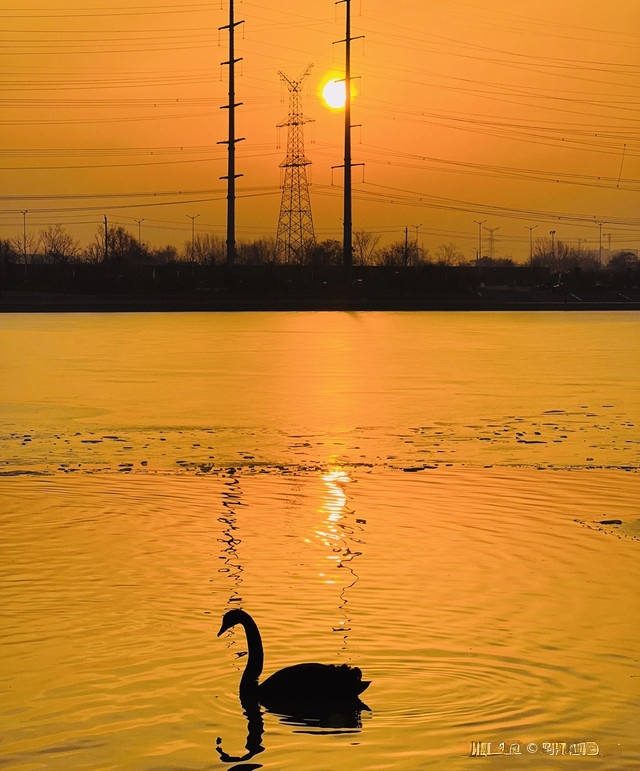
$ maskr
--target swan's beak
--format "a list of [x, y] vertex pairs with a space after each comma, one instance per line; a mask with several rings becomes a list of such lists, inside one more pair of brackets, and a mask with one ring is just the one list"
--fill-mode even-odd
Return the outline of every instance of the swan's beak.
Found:
[[219, 631], [217, 635], [218, 637], [231, 628], [238, 622], [236, 619], [237, 611], [227, 611], [224, 615], [222, 619], [222, 624]]
[[217, 634], [217, 637], [219, 637], [230, 628], [230, 627], [225, 624], [223, 620], [223, 622], [220, 628], [220, 629]]

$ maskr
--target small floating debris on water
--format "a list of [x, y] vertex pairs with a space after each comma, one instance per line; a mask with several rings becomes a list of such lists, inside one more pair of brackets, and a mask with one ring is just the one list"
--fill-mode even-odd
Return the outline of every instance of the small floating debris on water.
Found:
[[640, 520], [624, 520], [616, 518], [587, 521], [580, 519], [573, 519], [576, 523], [591, 530], [601, 532], [620, 539], [628, 539], [636, 541], [640, 541]]

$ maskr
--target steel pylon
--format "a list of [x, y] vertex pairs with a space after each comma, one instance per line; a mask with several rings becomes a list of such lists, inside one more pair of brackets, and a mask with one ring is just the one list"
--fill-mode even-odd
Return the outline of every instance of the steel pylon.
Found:
[[315, 240], [307, 174], [307, 168], [311, 163], [304, 154], [303, 125], [313, 120], [303, 115], [301, 108], [301, 91], [312, 66], [310, 64], [297, 80], [292, 80], [281, 71], [277, 73], [289, 89], [289, 114], [287, 119], [277, 126], [281, 128], [288, 127], [286, 156], [280, 166], [284, 171], [281, 203], [275, 247], [275, 261], [303, 264], [308, 253], [315, 245]]

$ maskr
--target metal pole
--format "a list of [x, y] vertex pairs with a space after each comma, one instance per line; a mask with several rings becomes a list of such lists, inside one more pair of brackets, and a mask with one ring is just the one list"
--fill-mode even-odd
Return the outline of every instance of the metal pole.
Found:
[[476, 264], [478, 268], [479, 262], [482, 257], [482, 227], [486, 220], [481, 221], [474, 221], [478, 226], [479, 230], [478, 231], [478, 250]]
[[407, 267], [408, 263], [408, 227], [405, 227], [405, 233], [404, 254], [403, 261], [404, 267]]
[[138, 239], [140, 246], [141, 244], [141, 223], [145, 221], [144, 218], [139, 220], [134, 220], [138, 225], [139, 238]]
[[227, 208], [227, 235], [226, 239], [227, 249], [227, 262], [232, 265], [235, 261], [235, 67], [234, 0], [230, 0], [229, 30], [230, 34], [229, 53], [229, 77], [228, 130], [228, 185]]
[[192, 224], [191, 247], [191, 260], [194, 261], [195, 227], [195, 220], [201, 215], [199, 214], [195, 215], [185, 215], [192, 220]]
[[602, 267], [602, 227], [607, 223], [602, 222], [598, 223], [599, 227], [599, 247], [598, 268], [601, 269]]
[[344, 137], [344, 176], [343, 227], [343, 264], [346, 271], [352, 268], [352, 179], [351, 174], [352, 170], [351, 143], [351, 78], [351, 0], [345, 0], [346, 10], [345, 57], [345, 114]]
[[228, 121], [228, 140], [221, 142], [228, 145], [227, 196], [227, 233], [226, 237], [227, 257], [227, 265], [233, 265], [236, 257], [235, 226], [235, 179], [241, 175], [235, 173], [235, 143], [244, 139], [235, 137], [235, 108], [243, 103], [235, 103], [235, 63], [242, 60], [235, 57], [235, 27], [244, 22], [234, 20], [234, 0], [229, 0], [229, 24], [218, 29], [229, 29], [229, 61], [221, 63], [229, 65], [229, 81], [228, 104], [221, 107], [229, 110]]
[[351, 269], [353, 257], [352, 196], [352, 168], [351, 139], [351, 41], [364, 36], [351, 37], [351, 0], [336, 0], [336, 4], [344, 3], [346, 8], [345, 33], [345, 41], [337, 41], [345, 43], [345, 92], [344, 151], [344, 181], [343, 204], [343, 266], [346, 272]]
[[530, 247], [529, 258], [530, 262], [532, 262], [533, 254], [533, 240], [532, 236], [533, 230], [537, 228], [537, 225], [533, 226], [524, 226], [528, 229], [530, 233]]
[[29, 210], [22, 210], [23, 220], [23, 255], [25, 266], [27, 263], [27, 249], [26, 226], [26, 216]]

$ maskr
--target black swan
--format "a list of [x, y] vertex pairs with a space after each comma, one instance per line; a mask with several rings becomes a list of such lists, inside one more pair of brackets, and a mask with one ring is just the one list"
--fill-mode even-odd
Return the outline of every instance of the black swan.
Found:
[[316, 704], [320, 702], [342, 703], [359, 702], [358, 696], [369, 686], [370, 681], [363, 681], [361, 669], [344, 664], [340, 665], [330, 665], [315, 663], [304, 663], [286, 667], [274, 673], [261, 683], [258, 682], [263, 668], [263, 648], [260, 634], [257, 625], [248, 613], [239, 609], [234, 609], [225, 613], [218, 637], [235, 625], [242, 625], [245, 631], [248, 649], [248, 659], [240, 683], [240, 697], [242, 702], [257, 701], [268, 709], [275, 711], [287, 711], [285, 707], [295, 704]]

